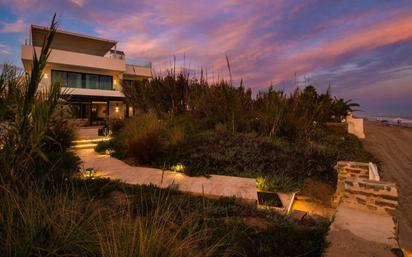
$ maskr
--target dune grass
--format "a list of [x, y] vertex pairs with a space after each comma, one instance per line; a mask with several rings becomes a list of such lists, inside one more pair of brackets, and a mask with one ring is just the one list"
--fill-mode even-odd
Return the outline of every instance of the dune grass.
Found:
[[[275, 213], [258, 211], [255, 207], [237, 203], [233, 198], [208, 199], [190, 195], [167, 189], [161, 189], [151, 186], [133, 186], [107, 180], [97, 179], [80, 180], [76, 179], [54, 187], [41, 188], [36, 185], [28, 186], [24, 192], [17, 192], [4, 186], [0, 187], [0, 251], [3, 256], [143, 256], [283, 256], [295, 256], [305, 253], [311, 253], [304, 256], [320, 256], [325, 245], [324, 238], [327, 228], [327, 223], [309, 227], [302, 226], [289, 221], [285, 217]], [[247, 220], [256, 221], [251, 223]]]

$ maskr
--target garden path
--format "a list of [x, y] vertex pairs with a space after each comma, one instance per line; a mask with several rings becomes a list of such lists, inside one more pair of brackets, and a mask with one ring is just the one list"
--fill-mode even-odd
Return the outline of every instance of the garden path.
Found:
[[94, 149], [79, 149], [75, 151], [83, 161], [83, 169], [92, 168], [96, 171], [96, 175], [122, 181], [126, 183], [144, 185], [152, 184], [162, 188], [173, 187], [180, 191], [188, 192], [200, 195], [234, 197], [243, 199], [249, 201], [257, 202], [256, 180], [253, 178], [245, 178], [229, 176], [212, 175], [208, 177], [191, 177], [178, 172], [168, 171], [153, 168], [132, 166], [109, 155], [103, 155], [95, 152]]

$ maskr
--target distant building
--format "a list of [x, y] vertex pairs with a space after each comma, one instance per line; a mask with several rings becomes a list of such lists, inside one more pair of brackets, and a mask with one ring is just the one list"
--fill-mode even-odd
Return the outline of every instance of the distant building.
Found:
[[[133, 109], [124, 103], [124, 96], [121, 90], [121, 81], [125, 83], [151, 77], [151, 65], [134, 65], [126, 63], [126, 57], [123, 52], [116, 49], [117, 41], [110, 40], [58, 30], [55, 35], [51, 48], [52, 48], [44, 73], [40, 88], [50, 87], [51, 83], [60, 82], [70, 95], [69, 102], [72, 112], [73, 118], [77, 119], [84, 125], [99, 125], [110, 119], [121, 119], [133, 115]], [[44, 40], [49, 30], [47, 27], [31, 25], [30, 30], [30, 42], [21, 46], [21, 56], [24, 68], [29, 73], [33, 62], [33, 51], [40, 52]]]

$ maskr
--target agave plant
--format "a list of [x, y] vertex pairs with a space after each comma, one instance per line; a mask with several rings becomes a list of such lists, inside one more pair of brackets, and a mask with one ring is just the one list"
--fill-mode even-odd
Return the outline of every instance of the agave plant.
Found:
[[51, 51], [51, 46], [56, 30], [57, 24], [55, 14], [39, 54], [34, 50], [32, 68], [30, 72], [23, 74], [17, 72], [15, 68], [6, 65], [0, 76], [0, 91], [2, 98], [1, 105], [0, 122], [3, 127], [2, 139], [0, 140], [3, 145], [0, 151], [0, 165], [2, 168], [1, 178], [2, 182], [8, 181], [12, 183], [30, 174], [29, 169], [33, 162], [39, 158], [44, 161], [48, 160], [42, 149], [42, 143], [47, 136], [46, 134], [49, 128], [55, 110], [62, 96], [60, 89], [60, 85], [57, 83], [44, 90], [39, 90], [39, 85], [42, 78], [44, 69]]

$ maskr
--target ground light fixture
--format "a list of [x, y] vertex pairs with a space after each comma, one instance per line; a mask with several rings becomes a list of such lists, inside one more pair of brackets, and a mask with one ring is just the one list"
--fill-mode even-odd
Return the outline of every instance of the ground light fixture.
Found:
[[171, 170], [177, 172], [184, 172], [185, 166], [183, 164], [179, 163], [171, 167]]

